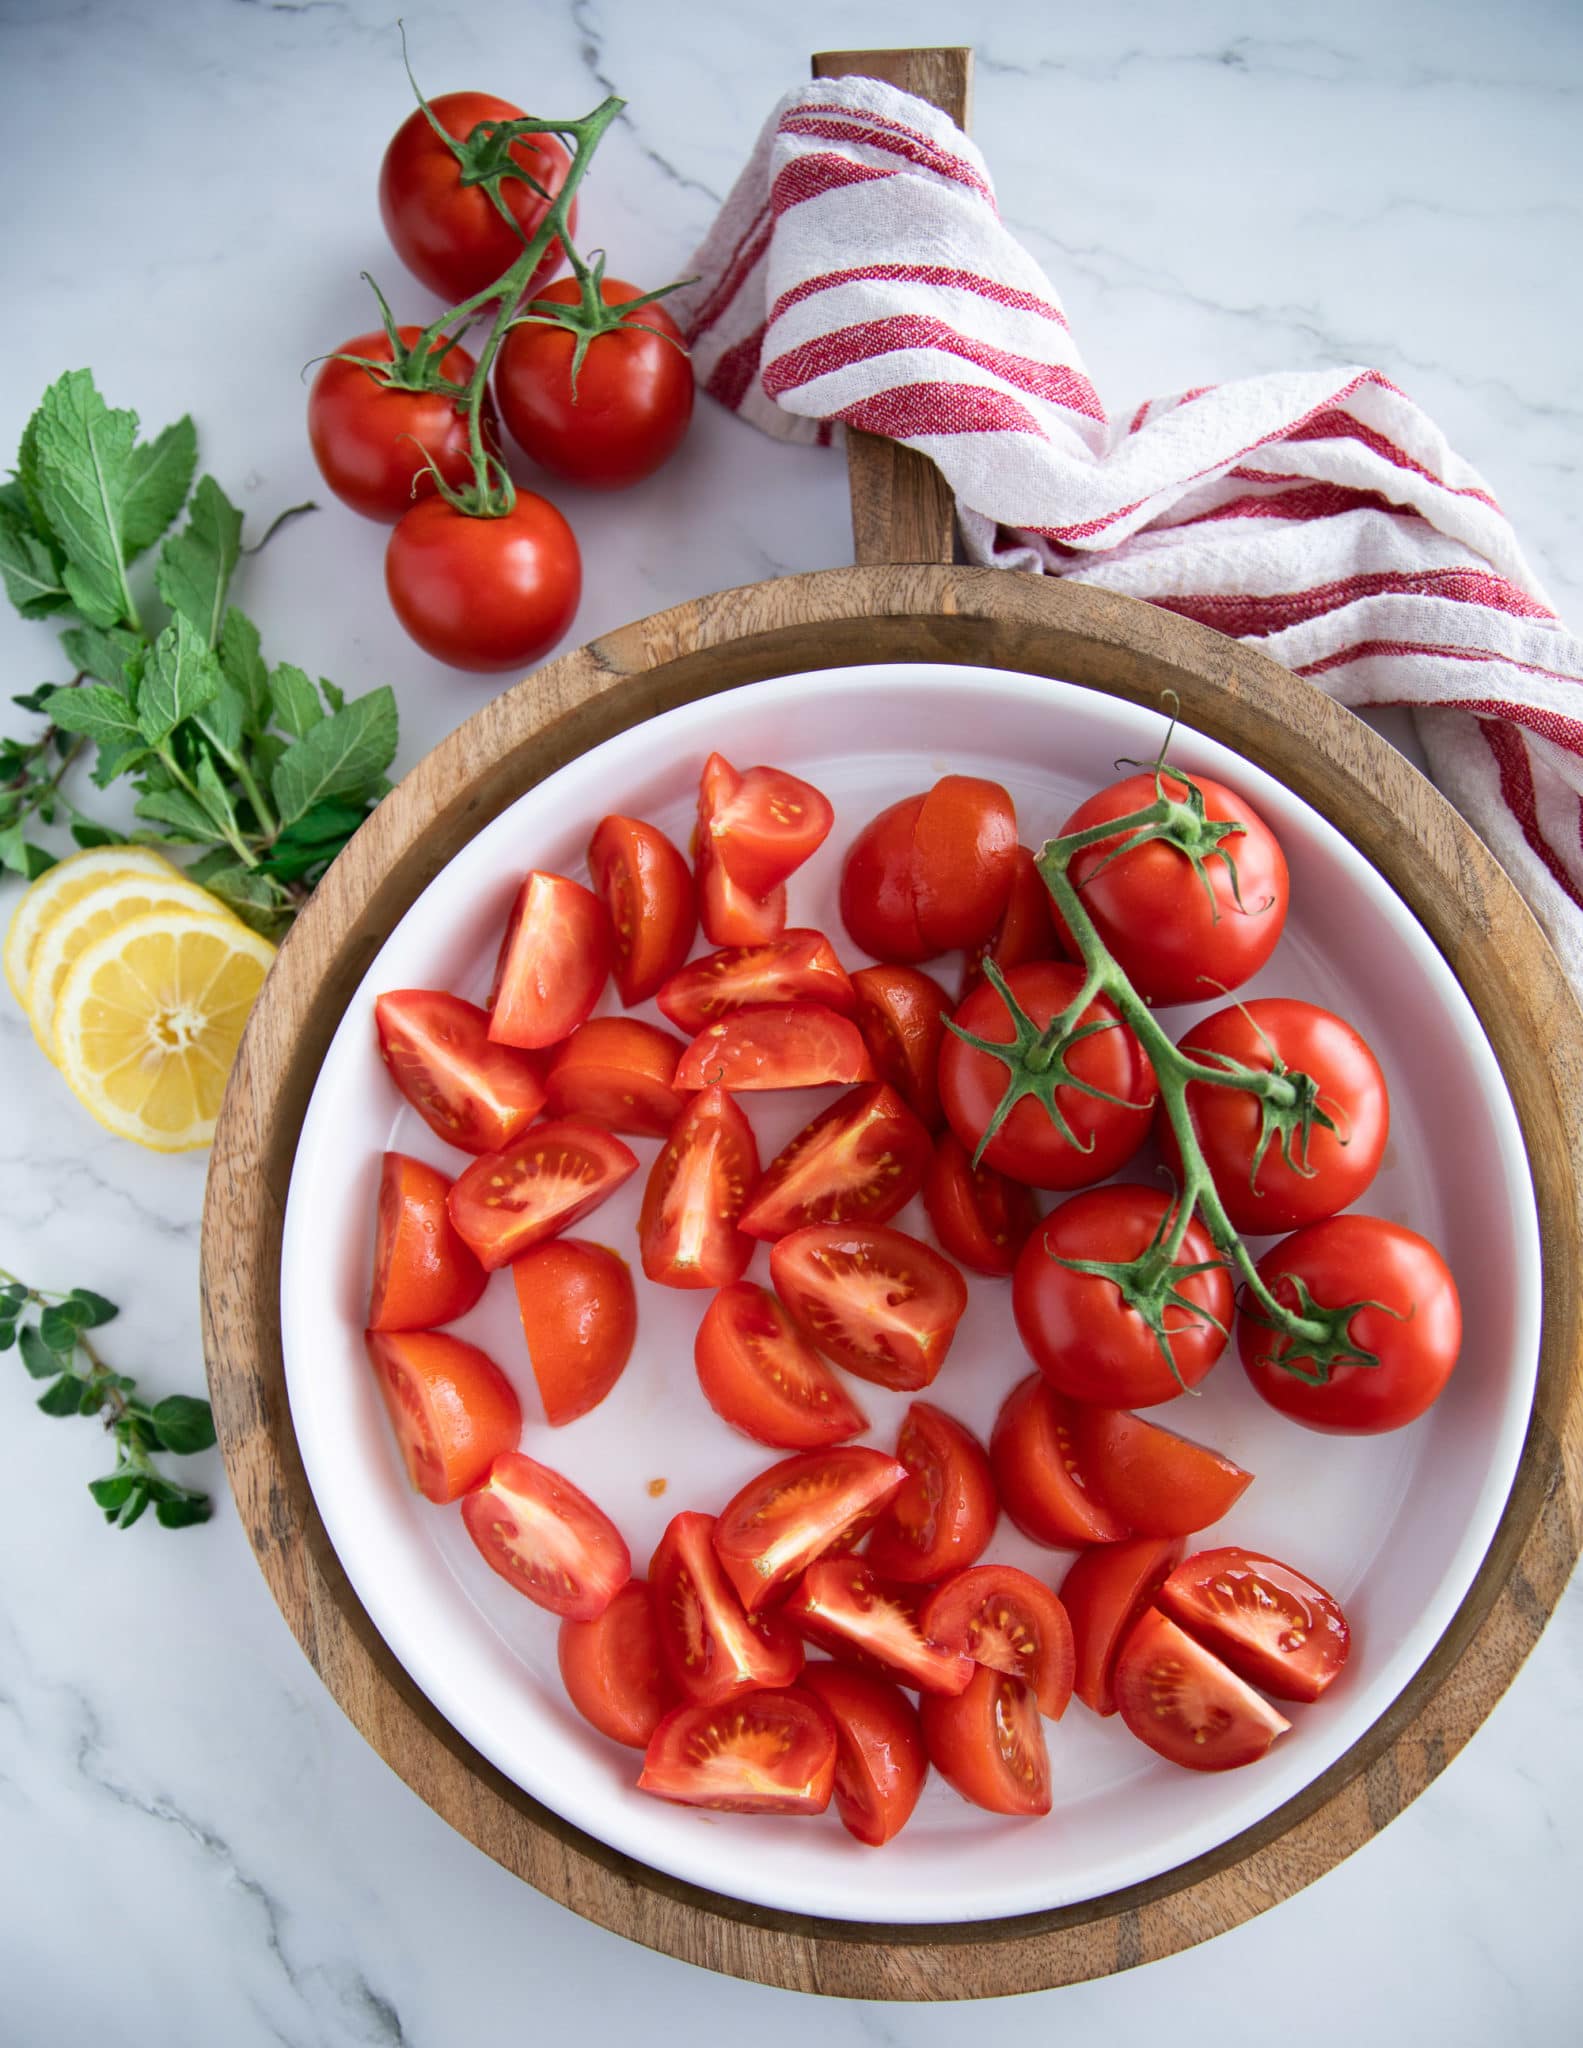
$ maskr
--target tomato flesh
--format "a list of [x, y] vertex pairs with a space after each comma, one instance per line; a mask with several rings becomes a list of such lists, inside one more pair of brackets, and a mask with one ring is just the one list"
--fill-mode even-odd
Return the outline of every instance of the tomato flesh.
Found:
[[857, 1005], [854, 987], [825, 936], [811, 929], [793, 929], [764, 944], [722, 948], [673, 972], [656, 994], [658, 1005], [667, 1018], [679, 1028], [693, 1035], [728, 1014], [742, 1009], [810, 1002], [849, 1015]]
[[477, 1160], [454, 1183], [447, 1202], [452, 1222], [488, 1272], [499, 1269], [539, 1243], [567, 1229], [598, 1206], [637, 1169], [637, 1158], [621, 1140], [591, 1125], [565, 1121], [534, 1125], [506, 1150]]
[[1038, 1817], [1051, 1811], [1052, 1798], [1048, 1756], [1038, 1702], [1030, 1685], [991, 1667], [970, 1664], [971, 1682], [957, 1697], [925, 1696], [920, 1703], [921, 1720], [931, 1763], [961, 1797], [988, 1811], [1013, 1817]]
[[852, 1021], [820, 1005], [798, 1003], [733, 1012], [701, 1030], [679, 1060], [675, 1085], [686, 1091], [717, 1084], [735, 1092], [850, 1084], [874, 1080], [873, 1067], [861, 1037]]
[[612, 953], [610, 921], [602, 902], [582, 885], [558, 875], [534, 871], [526, 877], [517, 894], [500, 950], [491, 998], [490, 1038], [496, 1042], [535, 1050], [560, 1043], [588, 1019], [608, 979]]
[[749, 1614], [771, 1603], [788, 1584], [857, 1521], [887, 1502], [906, 1478], [906, 1467], [872, 1447], [846, 1446], [801, 1453], [780, 1461], [749, 1481], [721, 1510], [713, 1533], [714, 1548], [726, 1575]]
[[928, 1134], [919, 1120], [890, 1086], [881, 1084], [856, 1090], [830, 1106], [798, 1133], [767, 1167], [741, 1219], [741, 1227], [752, 1237], [773, 1241], [811, 1223], [887, 1222], [918, 1192], [930, 1154]]
[[875, 1225], [810, 1225], [776, 1241], [771, 1253], [771, 1277], [778, 1294], [821, 1352], [863, 1379], [894, 1389], [914, 1392], [928, 1385], [940, 1370], [967, 1302], [966, 1286], [957, 1270], [928, 1247], [899, 1231]]
[[469, 1534], [491, 1568], [527, 1598], [566, 1619], [593, 1620], [602, 1614], [631, 1575], [629, 1551], [618, 1530], [603, 1511], [565, 1477], [514, 1450], [497, 1457], [483, 1483], [464, 1496], [461, 1513]]
[[671, 1680], [686, 1698], [708, 1704], [755, 1689], [789, 1685], [802, 1669], [803, 1650], [796, 1632], [778, 1613], [750, 1617], [724, 1571], [711, 1541], [716, 1525], [713, 1517], [686, 1510], [671, 1520], [654, 1555], [649, 1573], [662, 1659]]
[[1257, 1761], [1291, 1724], [1224, 1663], [1152, 1606], [1134, 1626], [1122, 1647], [1114, 1669], [1115, 1698], [1120, 1715], [1131, 1732], [1168, 1761], [1199, 1771], [1225, 1771]]
[[706, 839], [700, 839], [694, 864], [700, 924], [708, 943], [718, 948], [756, 947], [778, 940], [786, 931], [787, 905], [785, 884], [757, 899], [733, 882]]
[[759, 1176], [755, 1134], [744, 1114], [723, 1088], [710, 1086], [700, 1091], [687, 1105], [650, 1170], [639, 1220], [640, 1257], [646, 1277], [659, 1284], [683, 1289], [720, 1288], [741, 1278], [751, 1259], [755, 1244], [740, 1228], [740, 1218]]
[[786, 881], [822, 845], [834, 822], [834, 811], [825, 796], [811, 785], [781, 769], [761, 765], [739, 773], [719, 754], [710, 755], [701, 777], [699, 823], [701, 843], [707, 836], [714, 855], [734, 885], [754, 898], [765, 898]]
[[1219, 1520], [1245, 1491], [1254, 1476], [1212, 1449], [1177, 1435], [1126, 1410], [1099, 1407], [1080, 1403], [1076, 1420], [1076, 1440], [1081, 1464], [1108, 1505], [1140, 1536], [1186, 1536]]
[[567, 1693], [579, 1713], [603, 1734], [626, 1747], [645, 1748], [659, 1722], [679, 1701], [662, 1663], [649, 1586], [643, 1579], [631, 1579], [597, 1619], [562, 1621], [558, 1638], [558, 1663]]
[[834, 1795], [839, 1815], [848, 1832], [868, 1846], [882, 1846], [899, 1832], [914, 1811], [928, 1774], [927, 1752], [917, 1710], [895, 1684], [834, 1663], [817, 1662], [806, 1665], [800, 1683], [823, 1703], [836, 1728], [837, 1744]]
[[1136, 1537], [1085, 1549], [1071, 1566], [1059, 1590], [1073, 1633], [1075, 1660], [1074, 1692], [1092, 1712], [1107, 1717], [1117, 1712], [1112, 1680], [1119, 1649], [1182, 1556], [1182, 1540]]
[[578, 1026], [554, 1055], [546, 1077], [547, 1105], [551, 1117], [590, 1115], [620, 1133], [668, 1137], [687, 1100], [673, 1083], [683, 1046], [676, 1037], [638, 1019], [597, 1016]]
[[443, 1332], [369, 1333], [364, 1341], [412, 1485], [437, 1505], [454, 1501], [480, 1482], [500, 1454], [515, 1448], [521, 1429], [521, 1411], [515, 1393], [497, 1365], [478, 1347]]
[[833, 1722], [821, 1702], [801, 1689], [758, 1691], [713, 1704], [681, 1705], [661, 1721], [648, 1745], [637, 1789], [672, 1801], [740, 1813], [790, 1815], [823, 1813], [830, 1803], [836, 1772], [836, 1736]]
[[630, 1359], [638, 1323], [631, 1271], [624, 1260], [604, 1246], [577, 1239], [557, 1238], [534, 1248], [511, 1263], [522, 1328], [547, 1421], [553, 1428], [569, 1423], [601, 1403], [616, 1384]]
[[666, 836], [650, 823], [615, 814], [603, 819], [590, 840], [588, 859], [594, 890], [606, 907], [612, 932], [613, 972], [623, 1005], [629, 1008], [651, 997], [685, 960], [698, 925], [693, 875], [684, 857]]
[[1317, 1700], [1342, 1671], [1350, 1650], [1350, 1631], [1341, 1605], [1319, 1585], [1282, 1563], [1234, 1546], [1197, 1553], [1176, 1567], [1155, 1595], [1159, 1609], [1225, 1661], [1241, 1678], [1282, 1700]]
[[1077, 1406], [1033, 1374], [1015, 1386], [1001, 1407], [990, 1441], [990, 1460], [1001, 1504], [1016, 1527], [1033, 1541], [1053, 1547], [1075, 1547], [1118, 1541], [1130, 1532], [1099, 1494], [1092, 1475], [1081, 1463], [1077, 1446]]
[[975, 1662], [1028, 1684], [1043, 1717], [1061, 1719], [1072, 1695], [1075, 1664], [1073, 1629], [1061, 1600], [1039, 1580], [1009, 1565], [984, 1565], [957, 1572], [940, 1584], [924, 1606], [920, 1623], [930, 1638], [946, 1649], [962, 1652]]
[[545, 1093], [540, 1062], [530, 1054], [490, 1041], [488, 1012], [442, 991], [403, 990], [387, 992], [376, 999], [375, 1014], [380, 1053], [397, 1087], [440, 1138], [474, 1155], [497, 1151], [510, 1144], [544, 1105]]
[[695, 1341], [695, 1363], [700, 1386], [714, 1412], [755, 1441], [774, 1448], [808, 1450], [844, 1442], [867, 1428], [867, 1420], [830, 1367], [818, 1356], [774, 1294], [747, 1281], [723, 1286], [705, 1313]]
[[901, 1425], [895, 1455], [909, 1474], [875, 1524], [867, 1542], [866, 1560], [878, 1574], [905, 1583], [926, 1584], [973, 1562], [989, 1544], [998, 1518], [998, 1502], [988, 1457], [976, 1438], [956, 1419], [929, 1403], [914, 1401]]
[[1035, 1199], [1027, 1184], [1014, 1181], [984, 1164], [974, 1167], [969, 1154], [951, 1131], [938, 1136], [924, 1180], [923, 1195], [929, 1218], [944, 1250], [957, 1262], [985, 1275], [1003, 1277], [1013, 1272], [1022, 1249], [1039, 1220]]
[[451, 1224], [446, 1204], [451, 1183], [442, 1173], [409, 1156], [389, 1151], [384, 1155], [378, 1199], [373, 1281], [367, 1327], [376, 1332], [422, 1330], [453, 1321], [474, 1306], [485, 1288], [487, 1274]]
[[882, 965], [857, 971], [851, 978], [856, 1002], [856, 1018], [880, 1078], [892, 1085], [930, 1130], [938, 1129], [943, 1120], [937, 1077], [939, 1050], [952, 1004], [939, 984], [919, 969], [902, 965]]
[[916, 1589], [880, 1579], [862, 1559], [842, 1557], [811, 1564], [784, 1605], [783, 1612], [808, 1640], [896, 1683], [930, 1693], [959, 1693], [970, 1683], [974, 1667], [969, 1659], [930, 1640], [920, 1625], [920, 1599]]

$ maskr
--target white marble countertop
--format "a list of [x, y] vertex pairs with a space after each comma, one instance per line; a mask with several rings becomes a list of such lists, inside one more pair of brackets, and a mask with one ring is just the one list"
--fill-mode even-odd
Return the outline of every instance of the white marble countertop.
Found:
[[[1497, 18], [1471, 0], [1095, 9], [807, 4], [793, 11], [713, 0], [662, 10], [637, 0], [416, 0], [407, 16], [415, 67], [431, 91], [476, 85], [529, 105], [578, 110], [616, 87], [633, 103], [596, 168], [583, 219], [620, 273], [658, 282], [684, 264], [773, 102], [819, 46], [980, 39], [976, 125], [1009, 218], [1051, 272], [1112, 411], [1151, 393], [1282, 365], [1378, 364], [1422, 401], [1496, 489], [1563, 612], [1583, 613], [1577, 478], [1583, 452], [1582, 290], [1574, 273], [1583, 187], [1583, 16], [1565, 0], [1518, 0]], [[957, 2009], [809, 2005], [639, 1951], [538, 1897], [455, 1836], [369, 1751], [329, 1699], [275, 1611], [210, 1456], [218, 1516], [199, 1533], [107, 1532], [82, 1488], [102, 1457], [87, 1427], [46, 1424], [12, 1358], [0, 1360], [0, 2027], [5, 2043], [447, 2044], [484, 2035], [626, 2041], [720, 2040], [949, 2043], [970, 2023]], [[408, 106], [391, 10], [360, 0], [0, 0], [0, 94], [8, 146], [8, 374], [0, 391], [0, 450], [62, 368], [91, 363], [109, 397], [157, 425], [190, 408], [210, 466], [254, 522], [315, 492], [296, 366], [369, 323], [358, 270], [370, 266], [421, 310], [381, 237], [372, 190], [381, 148]], [[1111, 1981], [1023, 2000], [986, 2018], [1120, 2042], [1212, 2038], [1227, 2048], [1433, 2038], [1446, 2045], [1572, 2038], [1579, 1985], [1575, 1904], [1583, 1885], [1583, 1597], [1575, 1587], [1511, 1693], [1439, 1782], [1378, 1840], [1297, 1898], [1208, 1946]], [[160, 1393], [199, 1386], [197, 1254], [204, 1157], [159, 1160], [109, 1138], [71, 1103], [8, 1001], [0, 1005], [0, 1261], [46, 1284], [88, 1283], [126, 1304], [106, 1348]], [[588, 563], [579, 639], [694, 593], [847, 559], [844, 471], [836, 455], [774, 446], [705, 405], [683, 458], [653, 483], [612, 502], [561, 494]], [[355, 689], [390, 680], [401, 698], [405, 768], [487, 692], [415, 654], [385, 608], [378, 530], [336, 507], [287, 531], [245, 573], [244, 597], [273, 650]], [[55, 671], [53, 634], [0, 613], [7, 694]]]

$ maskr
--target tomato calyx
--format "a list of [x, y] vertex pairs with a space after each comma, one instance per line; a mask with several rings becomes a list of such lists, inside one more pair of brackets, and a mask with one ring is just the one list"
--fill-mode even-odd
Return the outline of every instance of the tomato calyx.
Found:
[[1284, 1342], [1269, 1353], [1267, 1362], [1308, 1385], [1326, 1385], [1340, 1365], [1375, 1370], [1382, 1364], [1377, 1354], [1351, 1342], [1351, 1319], [1364, 1309], [1376, 1309], [1399, 1321], [1409, 1320], [1414, 1310], [1400, 1311], [1379, 1300], [1357, 1300], [1333, 1309], [1317, 1302], [1300, 1274], [1283, 1275], [1297, 1297], [1297, 1315], [1276, 1303], [1274, 1314], [1242, 1303], [1242, 1311], [1250, 1320], [1282, 1334]]
[[1116, 1287], [1127, 1307], [1140, 1316], [1151, 1332], [1167, 1368], [1183, 1392], [1197, 1392], [1183, 1377], [1172, 1350], [1172, 1339], [1186, 1326], [1181, 1319], [1169, 1327], [1165, 1318], [1172, 1307], [1184, 1318], [1208, 1324], [1229, 1340], [1228, 1327], [1203, 1304], [1190, 1296], [1180, 1287], [1180, 1281], [1224, 1266], [1223, 1257], [1179, 1264], [1178, 1256], [1193, 1214], [1191, 1206], [1179, 1201], [1174, 1209], [1167, 1205], [1145, 1251], [1126, 1261], [1087, 1260], [1048, 1254], [1056, 1263], [1075, 1273], [1110, 1282]]
[[1181, 771], [1172, 770], [1172, 779], [1182, 784], [1187, 794], [1180, 800], [1165, 793], [1165, 754], [1170, 732], [1158, 758], [1149, 764], [1126, 761], [1118, 765], [1145, 767], [1154, 773], [1156, 804], [1128, 818], [1115, 820], [1071, 838], [1080, 844], [1095, 843], [1121, 833], [1122, 837], [1084, 877], [1078, 887], [1088, 887], [1106, 869], [1142, 845], [1156, 840], [1173, 848], [1187, 859], [1209, 898], [1212, 920], [1219, 921], [1220, 912], [1208, 870], [1209, 859], [1218, 859], [1224, 864], [1238, 910], [1245, 912], [1236, 861], [1222, 841], [1248, 832], [1242, 821], [1210, 819], [1202, 789]]
[[641, 325], [687, 357], [686, 346], [654, 324], [632, 321], [631, 314], [696, 281], [696, 277], [682, 279], [615, 304], [604, 298], [603, 285], [607, 258], [605, 250], [593, 250], [586, 261], [568, 244], [564, 244], [580, 292], [577, 305], [548, 299], [530, 300], [510, 323], [511, 327], [542, 325], [563, 328], [572, 334], [575, 344], [569, 372], [573, 404], [577, 403], [578, 378], [589, 348], [598, 336], [625, 326]]

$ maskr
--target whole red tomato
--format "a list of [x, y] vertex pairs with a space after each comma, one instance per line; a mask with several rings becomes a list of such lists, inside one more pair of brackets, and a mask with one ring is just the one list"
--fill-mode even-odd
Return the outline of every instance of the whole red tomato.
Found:
[[[498, 402], [510, 434], [533, 460], [560, 478], [596, 489], [622, 489], [653, 473], [677, 450], [692, 417], [694, 390], [692, 368], [677, 325], [661, 303], [651, 302], [624, 316], [621, 325], [594, 337], [572, 382], [572, 365], [577, 339], [568, 328], [534, 321], [511, 328], [499, 352], [494, 376]], [[566, 277], [536, 295], [544, 300], [576, 307], [581, 296], [577, 280]], [[619, 305], [639, 296], [639, 287], [606, 277], [600, 287], [606, 304]]]
[[494, 517], [469, 516], [438, 496], [422, 500], [404, 515], [392, 533], [386, 553], [386, 583], [392, 606], [405, 629], [428, 653], [456, 668], [484, 672], [530, 667], [566, 633], [575, 616], [581, 592], [581, 560], [573, 531], [555, 507], [536, 495], [519, 491], [511, 511]]
[[[430, 113], [445, 132], [463, 143], [479, 123], [523, 119], [520, 108], [486, 93], [458, 92], [441, 95], [410, 115], [389, 143], [380, 171], [379, 200], [382, 219], [396, 254], [425, 285], [450, 302], [464, 301], [493, 283], [516, 261], [542, 221], [549, 204], [528, 182], [510, 176], [501, 181], [500, 194], [521, 231], [519, 236], [497, 210], [483, 184], [463, 184], [461, 164], [431, 125]], [[552, 196], [563, 186], [572, 159], [556, 136], [539, 135], [513, 143], [509, 154]], [[559, 241], [550, 243], [526, 288], [531, 297], [556, 275], [565, 259]], [[575, 200], [567, 224], [575, 232]]]
[[[387, 334], [379, 330], [350, 339], [322, 364], [309, 393], [308, 432], [318, 466], [331, 491], [363, 516], [391, 524], [402, 518], [419, 496], [433, 495], [434, 483], [424, 456], [431, 459], [446, 482], [459, 489], [473, 476], [466, 414], [453, 399], [435, 390], [413, 391], [388, 384], [358, 363], [337, 359], [349, 356], [389, 363], [394, 357]], [[438, 368], [452, 383], [465, 384], [474, 373], [474, 357], [457, 345], [446, 350]], [[486, 443], [498, 446], [498, 430], [493, 406], [486, 393], [482, 412]], [[404, 346], [414, 346], [422, 331], [415, 325], [397, 329]]]

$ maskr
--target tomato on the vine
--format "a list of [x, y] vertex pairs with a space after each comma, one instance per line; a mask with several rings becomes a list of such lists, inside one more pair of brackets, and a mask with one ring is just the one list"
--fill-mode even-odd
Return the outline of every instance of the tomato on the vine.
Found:
[[[352, 357], [388, 364], [394, 359], [389, 337], [382, 329], [353, 337], [322, 363], [310, 390], [307, 427], [315, 458], [327, 485], [340, 499], [365, 517], [394, 525], [419, 498], [435, 492], [430, 462], [448, 485], [461, 490], [474, 475], [467, 414], [454, 397], [435, 389], [412, 390], [386, 381]], [[464, 348], [440, 344], [439, 374], [453, 385], [465, 386], [474, 374], [475, 360]], [[494, 410], [486, 397], [481, 415], [486, 447], [499, 446]], [[424, 330], [406, 324], [397, 330], [404, 347], [413, 348]]]
[[479, 516], [461, 511], [438, 495], [422, 499], [403, 515], [390, 536], [385, 563], [387, 591], [399, 621], [416, 643], [434, 658], [459, 669], [481, 673], [530, 668], [566, 634], [576, 614], [582, 587], [581, 557], [574, 534], [562, 514], [544, 498], [519, 490], [509, 511]]

